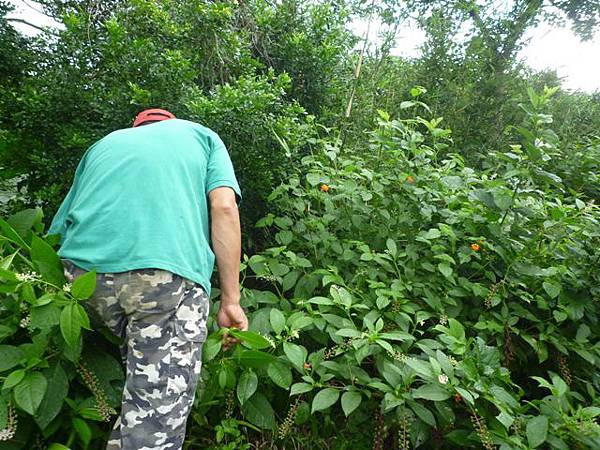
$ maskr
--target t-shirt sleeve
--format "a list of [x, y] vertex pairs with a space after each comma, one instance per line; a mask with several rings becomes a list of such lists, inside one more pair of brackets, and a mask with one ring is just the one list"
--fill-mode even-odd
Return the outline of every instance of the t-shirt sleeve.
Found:
[[233, 166], [228, 152], [222, 140], [216, 134], [212, 140], [211, 150], [208, 162], [206, 185], [206, 191], [207, 195], [212, 190], [218, 187], [229, 187], [233, 189], [236, 195], [236, 199], [238, 206], [241, 202], [242, 197], [240, 188], [236, 178]]

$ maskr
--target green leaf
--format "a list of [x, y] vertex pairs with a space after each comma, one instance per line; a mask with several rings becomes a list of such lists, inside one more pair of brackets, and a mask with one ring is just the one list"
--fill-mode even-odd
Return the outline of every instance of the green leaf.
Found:
[[31, 308], [30, 319], [30, 327], [39, 329], [47, 330], [60, 323], [61, 309], [53, 303], [52, 303], [37, 307]]
[[12, 368], [18, 364], [25, 357], [22, 351], [16, 347], [8, 345], [0, 345], [0, 372], [3, 372]]
[[71, 450], [70, 448], [58, 443], [53, 443], [49, 446], [48, 450]]
[[340, 287], [336, 285], [332, 285], [330, 288], [330, 293], [335, 303], [341, 304], [345, 307], [350, 307], [352, 303], [352, 296], [344, 287]]
[[91, 429], [87, 423], [87, 422], [82, 419], [78, 417], [74, 417], [72, 420], [73, 427], [82, 440], [85, 449], [88, 447], [92, 437], [92, 433]]
[[436, 427], [436, 421], [434, 416], [429, 409], [417, 402], [413, 401], [409, 401], [409, 406], [422, 421], [426, 423], [432, 427]]
[[19, 369], [10, 373], [6, 378], [3, 384], [2, 389], [9, 389], [19, 384], [23, 379], [25, 375], [25, 370], [23, 369]]
[[298, 383], [295, 383], [295, 384], [291, 386], [290, 395], [291, 396], [300, 394], [311, 391], [314, 387], [310, 384], [302, 382]]
[[222, 347], [222, 335], [215, 333], [210, 335], [204, 344], [202, 350], [203, 361], [206, 362], [213, 360], [220, 351]]
[[61, 410], [64, 400], [68, 393], [69, 383], [67, 376], [60, 363], [56, 362], [53, 366], [42, 371], [48, 383], [48, 387], [42, 400], [39, 409], [33, 418], [42, 430], [46, 428], [59, 413]]
[[278, 386], [285, 389], [289, 388], [291, 384], [293, 379], [292, 374], [290, 367], [283, 363], [278, 361], [276, 361], [268, 365], [267, 372], [272, 381]]
[[242, 405], [255, 393], [258, 385], [258, 378], [255, 372], [250, 370], [243, 372], [239, 379], [236, 392], [240, 403]]
[[332, 388], [325, 388], [318, 392], [315, 396], [312, 403], [311, 414], [314, 414], [315, 412], [327, 409], [337, 402], [340, 395], [339, 390]]
[[544, 416], [538, 416], [529, 420], [526, 427], [526, 433], [528, 442], [530, 447], [535, 448], [539, 446], [546, 441], [548, 430], [548, 417]]
[[234, 329], [229, 329], [228, 334], [239, 339], [244, 343], [248, 344], [249, 347], [256, 350], [259, 350], [271, 347], [270, 342], [266, 338], [255, 332], [247, 331], [241, 331]]
[[242, 413], [247, 420], [253, 424], [264, 429], [274, 429], [276, 425], [274, 410], [265, 396], [261, 392], [256, 392], [253, 396], [244, 403], [241, 408]]
[[427, 400], [436, 401], [441, 401], [446, 400], [451, 397], [450, 392], [439, 385], [435, 384], [427, 384], [418, 388], [413, 391], [413, 398], [422, 398]]
[[442, 263], [444, 262], [438, 264], [438, 270], [447, 278], [451, 276], [453, 271], [451, 267], [446, 263]]
[[75, 303], [71, 303], [64, 307], [60, 316], [60, 327], [61, 333], [65, 341], [70, 347], [74, 347], [77, 345], [81, 332], [81, 320], [80, 315]]
[[93, 294], [96, 288], [96, 271], [92, 270], [82, 275], [75, 279], [72, 286], [71, 291], [72, 296], [77, 299], [81, 300], [90, 298]]
[[273, 329], [276, 334], [279, 336], [285, 327], [286, 319], [282, 312], [278, 309], [272, 308], [270, 312], [270, 322]]
[[30, 249], [29, 245], [24, 241], [18, 233], [9, 223], [2, 219], [0, 219], [0, 226], [1, 234], [8, 239], [22, 248], [29, 251]]
[[24, 410], [30, 414], [34, 415], [42, 400], [46, 392], [47, 386], [47, 380], [40, 372], [33, 372], [26, 375], [24, 379], [14, 388], [14, 397], [17, 404]]
[[397, 254], [397, 248], [396, 244], [394, 240], [390, 238], [389, 237], [386, 241], [386, 245], [387, 249], [392, 256], [396, 256]]
[[550, 297], [551, 298], [557, 298], [560, 293], [561, 289], [561, 285], [557, 283], [548, 281], [544, 281], [546, 282], [543, 282], [543, 287], [546, 292]]
[[306, 176], [306, 178], [308, 182], [311, 186], [316, 186], [320, 183], [322, 178], [320, 174], [316, 173], [308, 173]]
[[92, 329], [91, 327], [89, 318], [86, 311], [82, 305], [76, 302], [75, 307], [75, 308], [79, 318], [80, 327], [90, 330]]
[[43, 279], [59, 287], [62, 287], [66, 281], [64, 277], [64, 269], [59, 257], [50, 245], [34, 234], [32, 237], [32, 242], [30, 255], [33, 263]]
[[347, 418], [360, 404], [362, 399], [360, 392], [354, 391], [348, 391], [343, 394], [341, 400], [342, 409]]
[[254, 350], [244, 350], [237, 354], [237, 359], [240, 364], [246, 367], [256, 368], [260, 368], [265, 366], [273, 362], [276, 358], [271, 354]]
[[26, 209], [18, 212], [9, 217], [7, 221], [17, 233], [25, 239], [27, 239], [28, 233], [30, 232], [34, 225], [41, 222], [43, 217], [43, 213], [41, 208], [30, 209]]
[[288, 342], [284, 342], [283, 347], [284, 352], [289, 361], [295, 366], [300, 369], [302, 369], [308, 353], [304, 347]]

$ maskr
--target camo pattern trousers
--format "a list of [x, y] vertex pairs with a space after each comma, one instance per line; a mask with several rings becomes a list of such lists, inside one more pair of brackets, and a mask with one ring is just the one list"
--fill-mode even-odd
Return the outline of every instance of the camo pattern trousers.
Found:
[[[206, 324], [209, 308], [209, 299], [203, 288], [197, 283], [167, 271], [158, 269], [139, 269], [120, 273], [98, 273], [96, 290], [91, 298], [82, 302], [93, 324], [104, 324], [116, 335], [122, 339], [121, 352], [126, 371], [120, 416], [116, 420], [105, 450], [181, 450], [184, 441], [187, 419], [194, 401], [197, 384], [201, 368], [201, 350], [207, 334]], [[62, 259], [66, 277], [70, 282], [87, 271], [74, 265], [70, 260]]]

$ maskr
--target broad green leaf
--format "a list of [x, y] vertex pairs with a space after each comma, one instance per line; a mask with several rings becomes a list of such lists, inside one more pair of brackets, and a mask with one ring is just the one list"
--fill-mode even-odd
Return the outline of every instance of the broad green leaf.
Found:
[[550, 297], [551, 298], [557, 298], [560, 293], [561, 289], [561, 285], [557, 283], [548, 281], [544, 281], [546, 282], [543, 282], [543, 287], [546, 292]]
[[30, 315], [30, 327], [47, 330], [60, 323], [61, 309], [53, 303], [52, 303], [41, 306], [32, 308]]
[[69, 383], [67, 376], [60, 363], [56, 362], [53, 366], [42, 371], [48, 383], [48, 387], [42, 400], [39, 409], [33, 418], [41, 429], [45, 429], [60, 412], [65, 398], [68, 395]]
[[407, 333], [400, 331], [396, 330], [391, 332], [381, 333], [379, 336], [380, 338], [388, 340], [399, 341], [403, 342], [406, 341], [414, 341], [415, 339], [413, 336], [408, 333]]
[[267, 348], [271, 346], [270, 342], [264, 337], [257, 333], [249, 331], [241, 331], [234, 329], [229, 329], [228, 332], [230, 335], [239, 339], [246, 344], [251, 348], [255, 350], [259, 350]]
[[258, 377], [254, 371], [249, 370], [242, 373], [239, 379], [236, 391], [238, 399], [242, 406], [256, 391], [258, 384]]
[[535, 448], [539, 446], [545, 442], [547, 437], [548, 429], [548, 417], [543, 415], [532, 418], [528, 422], [526, 428], [526, 433], [528, 442], [530, 447]]
[[96, 271], [92, 270], [82, 275], [75, 279], [72, 286], [71, 291], [72, 296], [77, 299], [81, 300], [90, 298], [94, 292], [96, 288]]
[[264, 429], [274, 429], [276, 425], [274, 410], [264, 394], [257, 392], [241, 406], [242, 414], [248, 421], [257, 426]]
[[242, 366], [254, 368], [259, 368], [264, 367], [273, 362], [276, 358], [271, 354], [254, 350], [241, 350], [237, 355], [237, 360]]
[[211, 334], [204, 344], [202, 350], [203, 361], [208, 362], [215, 358], [217, 354], [221, 351], [222, 343], [222, 339], [221, 335], [217, 334]]
[[48, 448], [48, 450], [71, 450], [70, 448], [58, 443], [52, 443]]
[[64, 277], [64, 269], [59, 257], [50, 245], [34, 234], [32, 237], [31, 253], [31, 258], [35, 266], [43, 279], [59, 287], [62, 287], [66, 281]]
[[2, 389], [9, 389], [19, 384], [23, 379], [25, 375], [25, 370], [23, 369], [19, 369], [10, 373], [6, 378], [3, 384]]
[[24, 355], [22, 351], [16, 347], [8, 345], [0, 345], [0, 372], [3, 372], [12, 368], [18, 364], [23, 359]]
[[78, 417], [74, 417], [72, 420], [73, 427], [77, 433], [80, 437], [84, 445], [84, 449], [88, 447], [92, 437], [92, 433], [91, 429], [87, 423], [87, 422], [82, 419]]
[[267, 372], [269, 376], [274, 383], [280, 387], [285, 389], [289, 388], [291, 384], [293, 379], [292, 374], [290, 367], [283, 363], [278, 361], [275, 361], [268, 366]]
[[90, 330], [92, 329], [90, 323], [90, 321], [88, 315], [86, 311], [82, 305], [76, 302], [75, 307], [75, 308], [79, 318], [80, 327]]
[[397, 254], [397, 248], [396, 244], [394, 240], [390, 238], [389, 237], [386, 241], [386, 246], [389, 252], [392, 256], [396, 256]]
[[410, 408], [412, 409], [419, 418], [432, 427], [436, 427], [436, 421], [434, 416], [432, 412], [424, 406], [417, 402], [413, 401], [408, 402]]
[[451, 276], [453, 271], [451, 267], [446, 263], [442, 263], [444, 262], [438, 264], [438, 268], [441, 273], [446, 277], [450, 277]]
[[0, 227], [1, 235], [7, 238], [14, 243], [18, 245], [22, 248], [29, 251], [30, 249], [29, 245], [23, 240], [19, 234], [9, 223], [2, 219], [0, 219]]
[[360, 404], [362, 399], [360, 392], [354, 391], [348, 391], [343, 394], [341, 400], [342, 410], [347, 418]]
[[14, 388], [14, 397], [17, 405], [30, 414], [34, 415], [42, 400], [46, 392], [47, 386], [47, 380], [40, 372], [32, 372], [27, 374], [23, 380]]
[[61, 333], [65, 341], [70, 347], [74, 347], [77, 345], [81, 332], [81, 320], [80, 315], [75, 303], [71, 303], [66, 306], [63, 309], [60, 316], [60, 327]]
[[283, 347], [284, 352], [290, 362], [295, 366], [301, 370], [306, 359], [308, 352], [304, 347], [288, 342], [284, 342]]
[[286, 319], [282, 312], [278, 309], [272, 308], [270, 312], [270, 322], [273, 329], [276, 334], [279, 336], [285, 327]]
[[306, 176], [306, 178], [308, 182], [311, 186], [316, 186], [321, 182], [322, 178], [322, 176], [320, 174], [316, 173], [308, 173]]
[[330, 288], [330, 294], [334, 300], [335, 303], [341, 304], [345, 307], [350, 307], [352, 303], [352, 295], [344, 288], [333, 284]]
[[43, 217], [43, 213], [41, 208], [30, 208], [32, 209], [27, 209], [17, 212], [7, 219], [7, 221], [18, 234], [25, 239], [26, 239], [32, 228], [36, 223], [40, 223]]
[[413, 391], [413, 398], [422, 398], [427, 400], [436, 401], [441, 401], [446, 400], [451, 397], [450, 392], [441, 386], [437, 384], [427, 384], [418, 388]]
[[290, 396], [301, 394], [313, 390], [313, 386], [310, 384], [302, 382], [298, 383], [296, 383], [291, 386], [290, 392]]
[[327, 409], [337, 402], [340, 395], [340, 391], [336, 389], [332, 388], [325, 388], [318, 392], [313, 399], [311, 411], [311, 414], [314, 414], [315, 412]]

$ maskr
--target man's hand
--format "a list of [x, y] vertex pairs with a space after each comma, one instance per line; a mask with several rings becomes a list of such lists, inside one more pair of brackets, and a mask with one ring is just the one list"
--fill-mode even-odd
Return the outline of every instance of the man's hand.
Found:
[[[239, 303], [229, 304], [224, 304], [222, 303], [217, 315], [217, 322], [220, 327], [235, 328], [242, 331], [248, 331], [248, 321], [244, 312]], [[231, 346], [238, 344], [239, 340], [226, 334], [224, 334], [222, 341], [222, 347], [224, 351], [228, 350]]]
[[235, 328], [241, 331], [248, 331], [248, 320], [243, 310], [239, 304], [222, 304], [217, 315], [217, 322], [220, 327]]

